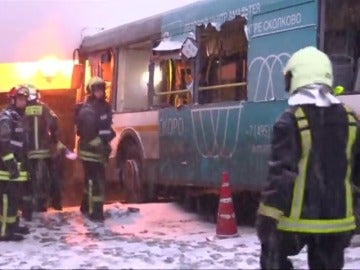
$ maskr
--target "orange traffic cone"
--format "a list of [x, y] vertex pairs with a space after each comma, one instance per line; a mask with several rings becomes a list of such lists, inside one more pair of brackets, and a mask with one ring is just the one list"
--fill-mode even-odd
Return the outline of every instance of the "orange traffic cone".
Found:
[[237, 226], [236, 221], [236, 217], [234, 212], [234, 208], [231, 191], [230, 189], [229, 176], [227, 172], [222, 172], [222, 180], [220, 192], [220, 198], [219, 203], [217, 220], [216, 233], [217, 237], [222, 238], [226, 238], [238, 236]]

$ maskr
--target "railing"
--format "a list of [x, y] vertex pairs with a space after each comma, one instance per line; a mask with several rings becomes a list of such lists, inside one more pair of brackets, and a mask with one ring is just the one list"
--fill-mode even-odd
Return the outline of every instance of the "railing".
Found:
[[221, 88], [229, 88], [239, 86], [245, 86], [248, 84], [245, 82], [238, 82], [236, 83], [225, 84], [219, 85], [209, 86], [205, 86], [199, 87], [199, 91], [212, 90], [217, 90]]
[[156, 93], [155, 91], [155, 95], [158, 96], [168, 95], [175, 94], [186, 93], [192, 91], [188, 89], [180, 89], [182, 90], [177, 90], [164, 92]]
[[[219, 89], [235, 87], [240, 86], [245, 86], [248, 84], [245, 82], [238, 82], [236, 83], [224, 84], [220, 85], [208, 86], [203, 86], [199, 87], [199, 91], [215, 90], [219, 90]], [[160, 92], [155, 93], [156, 96], [160, 96], [169, 95], [178, 94], [190, 92], [192, 90], [186, 89], [182, 89], [178, 90], [163, 92], [158, 93]]]

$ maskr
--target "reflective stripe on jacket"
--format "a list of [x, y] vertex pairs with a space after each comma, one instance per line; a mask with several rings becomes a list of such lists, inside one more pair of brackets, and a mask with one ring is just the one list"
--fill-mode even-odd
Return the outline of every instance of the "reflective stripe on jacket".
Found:
[[[308, 105], [306, 109], [311, 118], [305, 112], [305, 108], [297, 107], [291, 112], [292, 116], [287, 115], [281, 119], [286, 120], [280, 125], [287, 126], [282, 131], [274, 134], [272, 153], [270, 161], [269, 184], [263, 193], [263, 197], [257, 213], [278, 220], [277, 228], [282, 231], [308, 233], [335, 233], [351, 231], [356, 228], [353, 210], [351, 183], [353, 160], [353, 149], [358, 130], [356, 118], [350, 109], [341, 105], [329, 109], [314, 110]], [[295, 117], [295, 128], [297, 132], [292, 133], [287, 127], [292, 125], [289, 120]], [[327, 146], [326, 142], [336, 142], [343, 142], [343, 145]], [[333, 116], [316, 119], [319, 112], [321, 118], [324, 114], [334, 112]], [[333, 204], [329, 203], [330, 197], [334, 194], [338, 195]], [[297, 134], [299, 143], [293, 143], [293, 134]], [[285, 143], [278, 140], [275, 136], [284, 136]], [[298, 162], [295, 168], [290, 161], [297, 158]], [[329, 149], [335, 149], [333, 155], [327, 155]], [[292, 151], [296, 147], [300, 148], [300, 152]], [[318, 143], [325, 139], [325, 143]], [[331, 176], [332, 171], [336, 172]]]

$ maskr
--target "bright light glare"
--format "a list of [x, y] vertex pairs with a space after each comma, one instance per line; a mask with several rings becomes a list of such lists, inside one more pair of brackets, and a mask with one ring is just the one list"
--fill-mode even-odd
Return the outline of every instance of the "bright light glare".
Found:
[[48, 78], [52, 78], [55, 76], [59, 69], [59, 61], [54, 57], [48, 57], [43, 59], [38, 62], [39, 68], [40, 71], [43, 76]]
[[16, 63], [15, 65], [16, 71], [19, 76], [21, 80], [27, 80], [34, 76], [37, 71], [37, 68], [35, 64], [30, 62], [31, 63]]
[[73, 69], [73, 65], [76, 63], [71, 60], [66, 60], [59, 62], [59, 71], [65, 76], [70, 78], [72, 74]]
[[[161, 70], [159, 66], [155, 66], [154, 73], [154, 87], [156, 87], [162, 80], [162, 74]], [[149, 72], [147, 71], [143, 72], [143, 73], [141, 77], [141, 81], [144, 87], [146, 87], [148, 82], [149, 76]]]
[[[15, 85], [23, 83], [28, 83], [36, 85], [37, 88], [49, 90], [54, 89], [69, 89], [70, 85], [73, 67], [73, 60], [66, 60], [55, 59], [48, 61], [49, 60], [44, 61], [42, 60], [34, 62], [0, 63], [0, 74], [2, 74], [2, 80], [0, 80], [0, 92], [6, 91]], [[48, 59], [47, 57], [42, 59]]]

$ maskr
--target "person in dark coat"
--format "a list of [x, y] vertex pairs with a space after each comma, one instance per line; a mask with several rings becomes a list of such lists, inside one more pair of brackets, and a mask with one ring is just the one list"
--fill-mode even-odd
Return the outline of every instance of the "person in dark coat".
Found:
[[24, 239], [23, 234], [29, 234], [29, 228], [19, 225], [20, 218], [18, 212], [20, 208], [21, 192], [24, 184], [28, 179], [26, 160], [24, 148], [26, 144], [26, 140], [24, 135], [23, 120], [24, 111], [29, 93], [27, 87], [19, 86], [12, 89], [9, 93], [10, 105], [0, 113], [0, 199], [0, 241], [19, 241]]
[[112, 127], [112, 112], [110, 104], [105, 99], [105, 81], [98, 77], [92, 77], [86, 87], [88, 95], [87, 100], [82, 104], [77, 106], [75, 114], [75, 118], [77, 130], [77, 135], [79, 136], [78, 151], [78, 157], [82, 160], [85, 177], [85, 188], [80, 209], [82, 213], [88, 215], [91, 220], [101, 221], [104, 220], [103, 210], [105, 187], [105, 164], [108, 160], [111, 149], [109, 143], [115, 137], [115, 133]]
[[27, 189], [28, 192], [24, 198], [24, 206], [23, 215], [26, 220], [32, 220], [32, 211], [42, 212], [47, 211], [49, 196], [50, 198], [50, 190], [51, 180], [50, 176], [51, 168], [51, 150], [53, 145], [57, 145], [59, 141], [59, 128], [57, 115], [44, 103], [40, 101], [38, 89], [32, 85], [27, 85], [29, 92], [29, 100], [25, 110], [25, 124], [28, 143], [27, 152], [27, 156], [29, 160], [29, 164], [30, 180]]
[[353, 168], [359, 167], [360, 141], [359, 123], [353, 111], [331, 94], [333, 81], [332, 65], [327, 55], [314, 47], [306, 47], [294, 53], [284, 69], [286, 88], [289, 93], [289, 107], [279, 118], [274, 125], [267, 185], [263, 190], [256, 223], [257, 233], [261, 243], [261, 252], [260, 263], [261, 269], [292, 269], [293, 265], [288, 256], [297, 255], [306, 244], [309, 269], [341, 269], [344, 265], [344, 250], [349, 244], [356, 227], [354, 215], [352, 187], [358, 179]]

